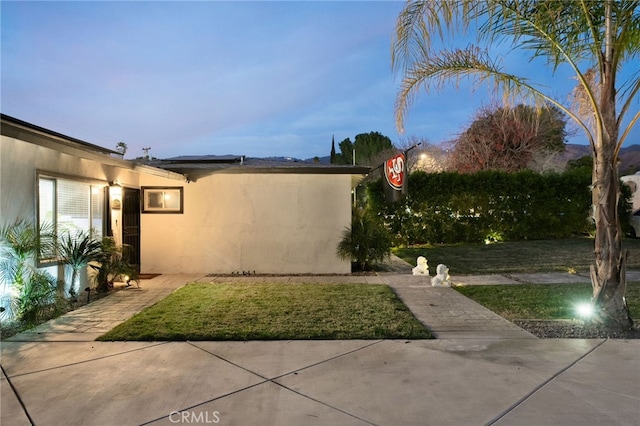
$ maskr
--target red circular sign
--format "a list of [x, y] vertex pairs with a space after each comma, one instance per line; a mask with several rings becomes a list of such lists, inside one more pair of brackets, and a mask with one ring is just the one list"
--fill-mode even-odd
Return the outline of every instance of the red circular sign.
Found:
[[397, 190], [401, 190], [404, 182], [404, 169], [405, 159], [404, 155], [401, 153], [386, 161], [385, 166], [385, 174], [387, 181], [391, 187]]

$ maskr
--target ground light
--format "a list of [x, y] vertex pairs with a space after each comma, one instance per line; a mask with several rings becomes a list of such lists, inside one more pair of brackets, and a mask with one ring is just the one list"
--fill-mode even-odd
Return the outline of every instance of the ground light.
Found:
[[593, 315], [594, 311], [594, 308], [592, 303], [580, 303], [576, 305], [575, 309], [577, 314], [582, 318], [589, 318]]

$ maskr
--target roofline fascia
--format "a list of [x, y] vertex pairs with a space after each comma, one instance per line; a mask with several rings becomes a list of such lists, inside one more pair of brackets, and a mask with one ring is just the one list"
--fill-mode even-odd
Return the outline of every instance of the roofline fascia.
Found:
[[1, 114], [1, 122], [0, 131], [1, 135], [48, 148], [67, 154], [93, 161], [134, 171], [177, 180], [185, 180], [185, 176], [179, 173], [163, 169], [137, 163], [133, 161], [113, 157], [108, 154], [121, 154], [118, 152], [63, 135], [3, 114]]
[[277, 167], [279, 166], [267, 167], [236, 166], [217, 169], [179, 167], [175, 168], [181, 170], [187, 174], [190, 172], [206, 172], [210, 174], [258, 174], [262, 173], [295, 174], [331, 174], [354, 175], [367, 175], [371, 171], [371, 167], [359, 166], [331, 167], [322, 168], [320, 167]]
[[[79, 139], [75, 138], [50, 130], [4, 114], [1, 114], [1, 119], [3, 124], [7, 123], [19, 128], [27, 129], [35, 133], [50, 137], [67, 144], [75, 144], [84, 146], [88, 149], [100, 152], [104, 154], [109, 154], [122, 155], [120, 152], [84, 141]], [[4, 135], [4, 128], [2, 133]]]

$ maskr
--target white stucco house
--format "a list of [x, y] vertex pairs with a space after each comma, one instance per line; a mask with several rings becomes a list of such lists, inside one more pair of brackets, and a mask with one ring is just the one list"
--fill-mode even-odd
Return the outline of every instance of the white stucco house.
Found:
[[[46, 220], [79, 228], [92, 229], [100, 235], [113, 235], [117, 242], [134, 246], [133, 263], [139, 264], [141, 273], [202, 273], [225, 274], [247, 272], [259, 274], [341, 274], [350, 272], [350, 262], [337, 257], [336, 249], [342, 233], [351, 223], [351, 191], [370, 169], [365, 167], [332, 165], [290, 161], [273, 161], [232, 156], [181, 157], [144, 164], [123, 159], [118, 152], [48, 130], [6, 115], [1, 116], [0, 173], [0, 227], [21, 219], [33, 220], [37, 223]], [[48, 267], [55, 277], [56, 265], [41, 265]]]

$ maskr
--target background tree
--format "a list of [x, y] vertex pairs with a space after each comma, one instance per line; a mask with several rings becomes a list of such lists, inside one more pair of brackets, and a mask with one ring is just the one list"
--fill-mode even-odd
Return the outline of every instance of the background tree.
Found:
[[552, 151], [543, 149], [539, 151], [534, 152], [528, 166], [529, 169], [539, 174], [552, 173], [561, 173], [566, 170], [567, 166], [566, 162], [562, 157], [563, 152]]
[[382, 160], [378, 158], [382, 152], [386, 156], [395, 149], [390, 138], [378, 132], [371, 132], [356, 135], [353, 148], [354, 147], [356, 154], [356, 164], [375, 166], [384, 161], [386, 157]]
[[378, 132], [370, 132], [370, 133], [357, 134], [353, 143], [349, 138], [345, 139], [339, 144], [340, 154], [336, 154], [336, 164], [353, 164], [353, 154], [355, 149], [356, 159], [355, 164], [364, 165], [376, 166], [387, 158], [380, 159], [382, 152], [386, 155], [395, 150], [390, 138]]
[[593, 156], [584, 156], [573, 160], [569, 160], [567, 163], [567, 168], [571, 170], [574, 169], [586, 169], [593, 170]]
[[[592, 176], [592, 212], [596, 227], [594, 244], [595, 262], [591, 269], [594, 306], [598, 320], [612, 327], [628, 328], [633, 325], [624, 297], [626, 285], [625, 272], [625, 253], [622, 249], [622, 231], [618, 214], [619, 186], [617, 156], [630, 130], [640, 117], [640, 111], [635, 112], [626, 129], [621, 131], [621, 126], [640, 90], [640, 78], [637, 73], [621, 83], [616, 78], [626, 64], [637, 72], [637, 58], [640, 54], [640, 4], [637, 0], [571, 1], [541, 0], [457, 0], [439, 1], [424, 0], [408, 2], [398, 17], [392, 51], [392, 66], [403, 73], [403, 81], [396, 100], [396, 125], [401, 131], [407, 109], [418, 91], [442, 88], [447, 83], [457, 83], [462, 78], [471, 77], [475, 84], [491, 82], [510, 99], [527, 96], [553, 104], [569, 116], [583, 131], [591, 147], [594, 162]], [[490, 47], [505, 40], [511, 42], [514, 52], [527, 54], [533, 59], [540, 57], [546, 60], [552, 73], [562, 66], [567, 66], [574, 72], [577, 82], [573, 105], [546, 92], [544, 87], [525, 78], [507, 72], [489, 51]], [[444, 42], [450, 35], [476, 29], [477, 45], [470, 44], [466, 48], [435, 51], [431, 37], [438, 37]]]
[[442, 172], [448, 169], [449, 165], [449, 150], [441, 146], [432, 144], [425, 138], [420, 138], [413, 136], [402, 140], [397, 145], [398, 151], [405, 152], [409, 150], [406, 160], [407, 168], [409, 174], [416, 171], [422, 171], [426, 173], [435, 173]]
[[564, 114], [556, 107], [537, 109], [531, 106], [521, 104], [514, 107], [485, 106], [478, 111], [473, 122], [454, 142], [455, 146], [452, 152], [451, 164], [454, 169], [463, 172], [476, 172], [482, 170], [500, 170], [513, 172], [528, 168], [537, 153], [555, 153], [564, 151], [566, 131]]
[[336, 163], [336, 153], [334, 136], [332, 134], [332, 142], [330, 156], [330, 163], [332, 164]]
[[340, 152], [335, 155], [335, 164], [349, 165], [353, 164], [353, 143], [350, 138], [346, 138], [338, 144]]
[[124, 142], [118, 142], [116, 145], [116, 150], [124, 156], [125, 155], [128, 148], [127, 144]]

